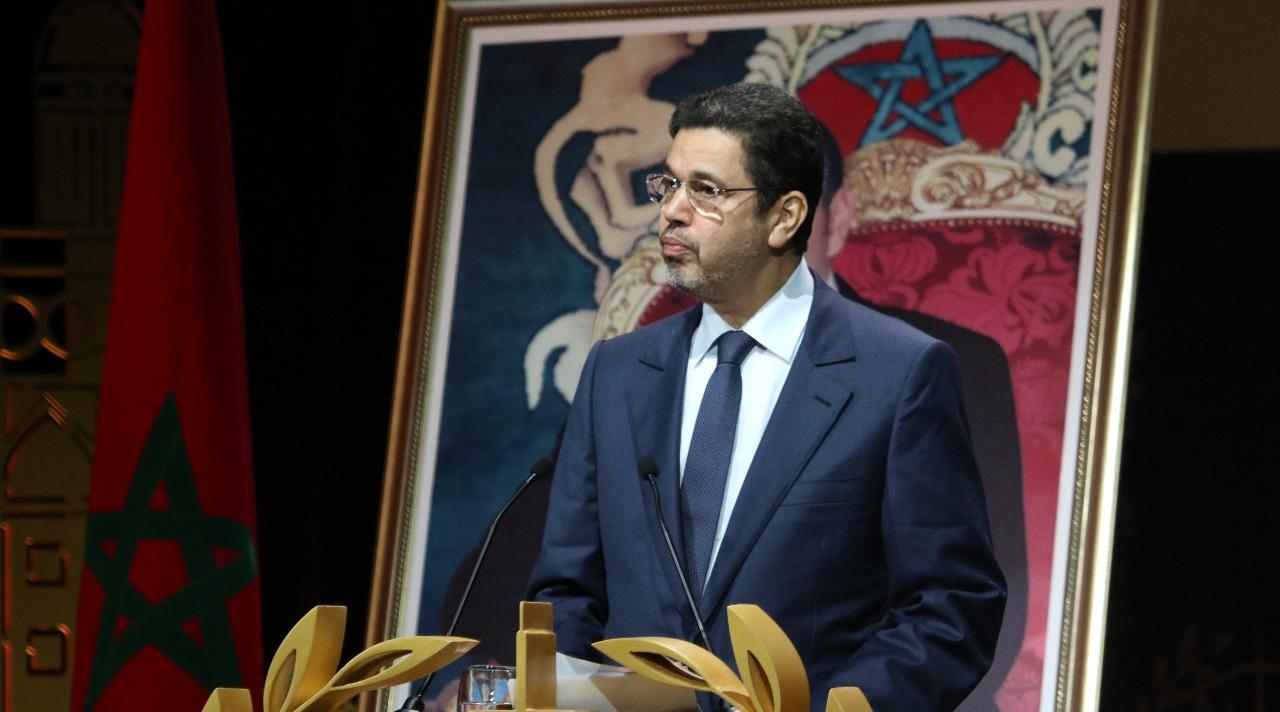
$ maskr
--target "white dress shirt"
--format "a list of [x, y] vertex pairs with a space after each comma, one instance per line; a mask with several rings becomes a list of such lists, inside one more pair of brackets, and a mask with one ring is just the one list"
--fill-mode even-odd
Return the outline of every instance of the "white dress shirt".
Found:
[[[741, 364], [742, 395], [732, 456], [706, 580], [709, 581], [729, 521], [749, 468], [801, 342], [813, 298], [814, 280], [803, 259], [786, 282], [741, 328], [758, 343]], [[681, 426], [680, 463], [682, 479], [695, 424], [704, 393], [717, 364], [717, 339], [732, 328], [713, 308], [703, 303], [701, 322], [692, 335], [686, 374]]]

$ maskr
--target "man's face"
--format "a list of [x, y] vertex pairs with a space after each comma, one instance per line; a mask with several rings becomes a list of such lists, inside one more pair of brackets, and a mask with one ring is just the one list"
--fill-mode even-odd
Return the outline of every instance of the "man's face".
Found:
[[[671, 284], [703, 301], [714, 303], [731, 300], [750, 285], [769, 259], [768, 230], [764, 219], [757, 217], [754, 201], [758, 199], [756, 191], [726, 193], [715, 215], [706, 215], [693, 208], [682, 186], [661, 205], [660, 233], [662, 253]], [[745, 169], [745, 157], [741, 142], [737, 137], [714, 128], [685, 128], [676, 134], [666, 160], [668, 173], [681, 182], [692, 179], [705, 180], [720, 188], [755, 188]]]

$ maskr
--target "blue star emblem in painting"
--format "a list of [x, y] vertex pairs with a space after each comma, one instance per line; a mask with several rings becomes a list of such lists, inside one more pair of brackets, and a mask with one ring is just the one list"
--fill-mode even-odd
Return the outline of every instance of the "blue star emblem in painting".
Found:
[[[978, 56], [939, 60], [927, 21], [921, 20], [916, 22], [908, 36], [898, 62], [870, 62], [837, 67], [836, 72], [844, 79], [865, 91], [878, 101], [878, 106], [859, 145], [864, 146], [891, 138], [913, 125], [947, 145], [957, 144], [964, 139], [952, 100], [965, 89], [1002, 62], [1004, 55]], [[902, 90], [908, 81], [924, 79], [930, 94], [914, 105], [902, 98]]]

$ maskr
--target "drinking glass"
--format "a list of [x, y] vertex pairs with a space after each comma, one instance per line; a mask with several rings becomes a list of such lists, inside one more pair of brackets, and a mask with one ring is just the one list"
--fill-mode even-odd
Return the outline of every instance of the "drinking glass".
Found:
[[516, 668], [510, 666], [488, 665], [471, 665], [464, 669], [460, 678], [458, 692], [459, 712], [471, 712], [478, 709], [499, 710], [514, 708], [514, 692], [516, 677]]

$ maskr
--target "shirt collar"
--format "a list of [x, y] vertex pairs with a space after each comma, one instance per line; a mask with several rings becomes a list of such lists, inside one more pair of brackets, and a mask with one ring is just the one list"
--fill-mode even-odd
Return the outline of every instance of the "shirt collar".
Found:
[[[742, 330], [767, 350], [789, 364], [797, 352], [813, 299], [815, 280], [802, 259], [784, 285], [742, 326]], [[704, 303], [701, 307], [702, 318], [691, 339], [689, 352], [696, 362], [705, 358], [717, 339], [732, 328], [712, 307]]]

